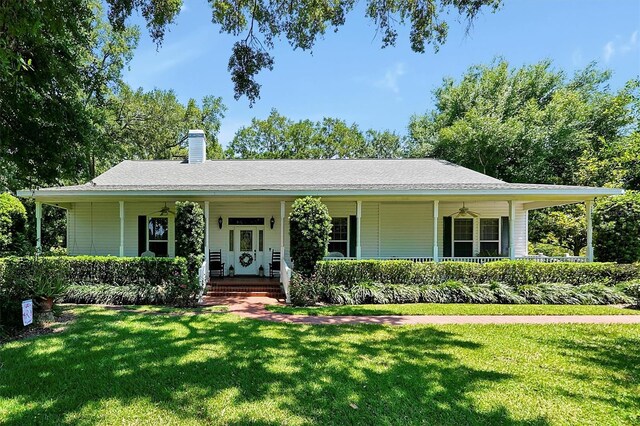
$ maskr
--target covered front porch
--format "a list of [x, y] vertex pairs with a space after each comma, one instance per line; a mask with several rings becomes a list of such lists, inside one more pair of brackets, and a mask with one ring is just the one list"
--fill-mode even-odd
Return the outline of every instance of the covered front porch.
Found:
[[[545, 262], [556, 261], [593, 261], [591, 214], [593, 199], [513, 200], [486, 196], [449, 197], [438, 199], [423, 197], [364, 197], [360, 199], [332, 196], [321, 197], [334, 221], [326, 259], [408, 259], [418, 262], [454, 260], [479, 263], [507, 258]], [[198, 200], [204, 211], [206, 227], [205, 253], [217, 253], [223, 266], [222, 274], [239, 276], [278, 275], [279, 267], [272, 271], [277, 255], [290, 263], [288, 217], [294, 197], [277, 200], [272, 197], [211, 197]], [[157, 256], [175, 256], [174, 212], [176, 199], [160, 199], [155, 198], [111, 201], [83, 201], [55, 204], [67, 209], [68, 254], [140, 256], [146, 253]], [[533, 209], [584, 201], [587, 213], [587, 248], [585, 257], [566, 256], [553, 258], [528, 253], [528, 212]], [[42, 217], [42, 202], [36, 202], [37, 234], [39, 243]]]

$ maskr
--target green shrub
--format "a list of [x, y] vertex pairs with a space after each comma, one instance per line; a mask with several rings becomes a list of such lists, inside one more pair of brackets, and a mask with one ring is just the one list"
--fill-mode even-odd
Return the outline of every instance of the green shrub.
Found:
[[188, 269], [194, 277], [197, 276], [197, 272], [204, 258], [205, 234], [205, 227], [204, 212], [198, 203], [186, 201], [186, 202], [176, 202], [175, 230], [176, 228], [176, 240], [175, 244], [176, 256], [184, 257], [187, 261]]
[[580, 263], [564, 262], [546, 263], [504, 260], [482, 264], [461, 262], [417, 263], [406, 260], [333, 260], [318, 262], [314, 278], [324, 285], [333, 284], [350, 286], [363, 282], [397, 283], [418, 285], [439, 284], [450, 280], [463, 282], [468, 285], [496, 282], [504, 283], [513, 287], [528, 284], [552, 282], [580, 285], [588, 283], [596, 283], [610, 285], [640, 277], [640, 265], [619, 265], [612, 263]]
[[[20, 304], [22, 300], [45, 295], [55, 296], [57, 283], [64, 282], [65, 289], [61, 297], [63, 301], [83, 303], [140, 303], [186, 305], [196, 304], [199, 289], [197, 281], [188, 270], [186, 260], [182, 258], [130, 258], [82, 256], [74, 257], [13, 257], [5, 258], [0, 261], [0, 322], [11, 327], [20, 324]], [[47, 277], [57, 279], [47, 281]]]
[[294, 263], [294, 268], [304, 276], [311, 276], [314, 270], [316, 263], [324, 257], [329, 240], [332, 225], [330, 216], [327, 207], [323, 204], [319, 198], [306, 197], [297, 200], [293, 203], [291, 212], [289, 217], [290, 225], [291, 257]]
[[[406, 303], [416, 300], [434, 303], [497, 303], [596, 304], [629, 303], [631, 297], [615, 286], [621, 283], [640, 278], [640, 265], [619, 265], [611, 263], [572, 263], [568, 262], [546, 263], [504, 260], [483, 264], [458, 262], [416, 263], [405, 260], [361, 260], [319, 261], [314, 276], [298, 283], [296, 290], [299, 294], [305, 294], [304, 304], [312, 304], [321, 301], [338, 304], [383, 303]], [[311, 290], [305, 291], [307, 285]]]
[[294, 271], [292, 274], [289, 286], [289, 292], [292, 304], [298, 306], [306, 306], [315, 304], [322, 299], [321, 290], [318, 281], [316, 280], [304, 277], [300, 274]]
[[0, 196], [0, 253], [11, 254], [21, 254], [28, 245], [26, 235], [26, 226], [27, 216], [25, 208], [19, 199], [8, 193], [2, 193]]
[[640, 279], [636, 279], [621, 283], [615, 288], [620, 291], [630, 298], [629, 303], [634, 303], [635, 305], [640, 307]]
[[597, 202], [594, 211], [593, 221], [594, 227], [594, 253], [596, 258], [601, 261], [624, 263], [630, 263], [640, 261], [640, 208], [640, 191], [628, 191], [623, 195], [605, 198]]

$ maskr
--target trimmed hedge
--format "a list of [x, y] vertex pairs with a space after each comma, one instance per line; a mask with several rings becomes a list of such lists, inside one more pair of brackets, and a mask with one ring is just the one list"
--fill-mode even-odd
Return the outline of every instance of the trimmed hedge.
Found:
[[293, 304], [308, 305], [321, 301], [338, 304], [385, 303], [504, 303], [567, 304], [602, 304], [633, 303], [635, 291], [640, 290], [640, 265], [619, 265], [611, 263], [544, 263], [505, 260], [481, 264], [460, 262], [418, 263], [402, 260], [381, 261], [377, 260], [347, 261], [318, 261], [314, 276], [308, 279], [294, 275], [291, 284], [291, 295]]
[[545, 282], [578, 285], [589, 283], [597, 283], [611, 285], [630, 280], [640, 278], [640, 267], [636, 265], [620, 265], [613, 263], [581, 263], [563, 262], [549, 263], [503, 260], [481, 264], [462, 262], [433, 262], [417, 263], [406, 260], [391, 260], [387, 261], [373, 260], [342, 260], [340, 261], [321, 261], [316, 265], [315, 278], [322, 283], [350, 286], [363, 282], [397, 283], [422, 285], [427, 284], [438, 284], [451, 280], [457, 280], [470, 284], [500, 282], [513, 286], [528, 284], [537, 284]]
[[52, 257], [12, 257], [0, 259], [0, 310], [2, 314], [0, 322], [10, 326], [19, 324], [20, 300], [33, 298], [33, 284], [43, 277], [52, 276], [62, 277], [68, 286], [61, 299], [66, 302], [124, 304], [158, 304], [191, 305], [196, 302], [199, 289], [196, 277], [189, 273], [186, 260], [182, 258], [130, 258], [87, 256], [72, 257], [68, 256]]

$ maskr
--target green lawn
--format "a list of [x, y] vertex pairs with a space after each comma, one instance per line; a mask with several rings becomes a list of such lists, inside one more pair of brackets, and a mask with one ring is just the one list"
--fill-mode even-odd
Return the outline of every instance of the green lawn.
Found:
[[517, 305], [495, 304], [437, 304], [420, 303], [414, 304], [362, 305], [350, 305], [311, 307], [296, 307], [276, 305], [266, 306], [269, 311], [287, 314], [318, 315], [453, 315], [606, 315], [640, 315], [640, 309], [623, 308], [612, 306], [580, 305]]
[[371, 325], [349, 326], [315, 326], [260, 322], [222, 313], [177, 315], [175, 310], [145, 313], [92, 307], [76, 307], [77, 320], [61, 333], [8, 343], [0, 347], [0, 423], [12, 425], [39, 424], [223, 424], [227, 425], [334, 424], [443, 424], [455, 425], [638, 424], [640, 420], [640, 325], [463, 325], [398, 327]]

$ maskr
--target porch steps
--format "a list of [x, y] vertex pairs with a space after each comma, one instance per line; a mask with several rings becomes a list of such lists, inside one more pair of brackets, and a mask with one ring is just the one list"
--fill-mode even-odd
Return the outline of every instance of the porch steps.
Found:
[[230, 280], [226, 282], [223, 280], [211, 283], [210, 288], [206, 295], [210, 297], [261, 297], [284, 298], [284, 294], [282, 290], [279, 282], [268, 281], [262, 282], [257, 280], [255, 281], [250, 281], [234, 282]]

